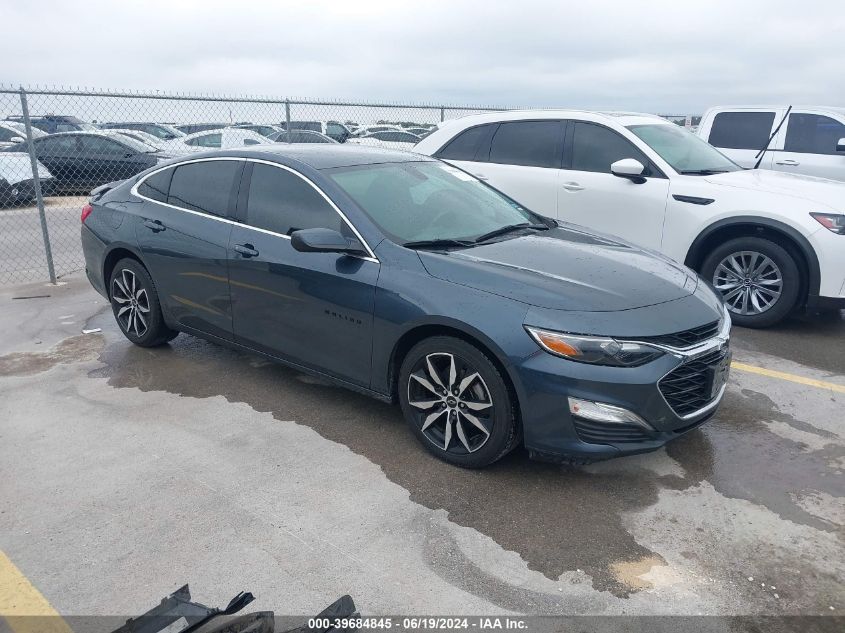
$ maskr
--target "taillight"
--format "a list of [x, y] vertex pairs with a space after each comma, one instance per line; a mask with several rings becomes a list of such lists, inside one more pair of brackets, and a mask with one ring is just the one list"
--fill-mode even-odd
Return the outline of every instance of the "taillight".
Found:
[[92, 204], [87, 204], [82, 207], [81, 214], [81, 222], [84, 223], [88, 217], [89, 217], [93, 210]]

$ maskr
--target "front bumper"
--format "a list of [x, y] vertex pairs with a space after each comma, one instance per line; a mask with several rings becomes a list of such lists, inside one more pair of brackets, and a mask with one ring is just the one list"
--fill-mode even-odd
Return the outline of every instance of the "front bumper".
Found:
[[[528, 357], [517, 368], [523, 390], [521, 402], [525, 446], [533, 457], [557, 461], [593, 461], [656, 450], [675, 438], [700, 426], [714, 415], [725, 393], [730, 356], [728, 333], [729, 320], [721, 333], [690, 350], [666, 352], [663, 356], [648, 364], [633, 368], [598, 366], [578, 363], [540, 351]], [[621, 407], [635, 413], [647, 423], [648, 429], [635, 424], [600, 423], [577, 417], [570, 413], [568, 403], [569, 396]], [[698, 400], [684, 399], [689, 393], [698, 393]]]

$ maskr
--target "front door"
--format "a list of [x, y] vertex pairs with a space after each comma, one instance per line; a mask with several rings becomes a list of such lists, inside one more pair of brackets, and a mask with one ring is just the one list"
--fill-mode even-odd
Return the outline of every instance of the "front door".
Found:
[[786, 124], [786, 130], [780, 133], [783, 138], [783, 151], [773, 152], [773, 170], [802, 174], [845, 181], [845, 152], [837, 152], [838, 141], [845, 138], [845, 123], [826, 115], [793, 109]]
[[232, 299], [235, 341], [300, 365], [326, 372], [349, 382], [366, 387], [370, 384], [371, 355], [374, 299], [380, 264], [373, 259], [330, 253], [302, 253], [293, 249], [289, 236], [295, 229], [328, 228], [351, 234], [349, 226], [315, 186], [292, 170], [265, 163], [249, 163], [243, 179], [249, 182], [248, 196], [242, 196], [239, 211], [244, 224], [233, 226], [229, 244], [229, 276]]
[[[646, 248], [660, 249], [669, 188], [669, 182], [639, 149], [615, 131], [596, 123], [574, 121], [567, 137], [567, 147], [564, 165], [560, 180], [558, 203], [558, 218], [617, 236]], [[640, 184], [613, 175], [610, 171], [610, 164], [625, 158], [634, 158], [646, 166], [646, 181]]]

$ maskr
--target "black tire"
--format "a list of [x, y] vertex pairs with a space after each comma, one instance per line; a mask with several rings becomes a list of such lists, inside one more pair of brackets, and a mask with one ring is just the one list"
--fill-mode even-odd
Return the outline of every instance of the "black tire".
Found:
[[[109, 296], [114, 316], [123, 334], [133, 343], [142, 347], [155, 347], [166, 343], [176, 337], [179, 333], [167, 327], [162, 314], [159, 300], [154, 282], [144, 266], [134, 259], [125, 258], [118, 261], [113, 270], [109, 280]], [[131, 286], [134, 282], [134, 293]], [[131, 296], [135, 297], [133, 302]]]
[[[725, 242], [710, 253], [703, 262], [700, 272], [702, 277], [715, 287], [717, 270], [726, 259], [741, 253], [756, 253], [771, 260], [776, 268], [782, 283], [779, 294], [764, 311], [759, 311], [749, 302], [749, 314], [742, 314], [731, 302], [742, 301], [741, 296], [736, 294], [730, 295], [737, 289], [721, 291], [731, 312], [731, 317], [734, 324], [750, 328], [764, 328], [774, 325], [784, 319], [795, 308], [801, 289], [801, 275], [794, 257], [784, 248], [771, 240], [759, 237], [740, 237]], [[773, 299], [768, 289], [776, 286], [768, 285], [763, 287], [762, 301]], [[769, 284], [776, 277], [769, 277]], [[749, 255], [748, 259], [739, 261], [751, 261]]]
[[[446, 336], [438, 336], [421, 341], [408, 352], [400, 368], [398, 387], [400, 404], [404, 415], [413, 432], [426, 448], [440, 459], [465, 468], [482, 468], [499, 460], [518, 445], [520, 436], [515, 402], [500, 372], [487, 356], [476, 347], [460, 339]], [[427, 359], [431, 363], [442, 384], [437, 384], [427, 367]], [[429, 385], [442, 393], [433, 393], [413, 375], [428, 380]], [[454, 380], [450, 381], [450, 356], [455, 362]], [[463, 385], [463, 391], [444, 393], [443, 387], [460, 389]], [[428, 427], [424, 428], [426, 422], [439, 411], [441, 415], [430, 421]], [[428, 400], [437, 402], [429, 408], [422, 407]]]

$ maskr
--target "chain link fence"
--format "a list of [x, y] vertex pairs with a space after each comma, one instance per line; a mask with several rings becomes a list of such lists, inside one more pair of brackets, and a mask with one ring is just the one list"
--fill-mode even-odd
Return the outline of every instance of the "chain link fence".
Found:
[[379, 144], [406, 150], [443, 120], [506, 108], [424, 104], [386, 104], [290, 99], [52, 89], [27, 89], [0, 85], [0, 285], [54, 280], [84, 267], [79, 235], [81, 211], [91, 190], [103, 184], [133, 176], [167, 158], [198, 151], [271, 142], [337, 142]]
[[359, 136], [374, 134], [389, 146], [411, 148], [415, 139], [429, 132], [438, 123], [446, 119], [503, 108], [442, 105], [360, 103], [286, 99], [52, 89], [27, 89], [0, 85], [0, 285], [42, 281], [48, 282], [85, 267], [79, 239], [80, 212], [91, 190], [101, 185], [133, 176], [167, 158], [198, 151], [271, 142], [361, 142]]

